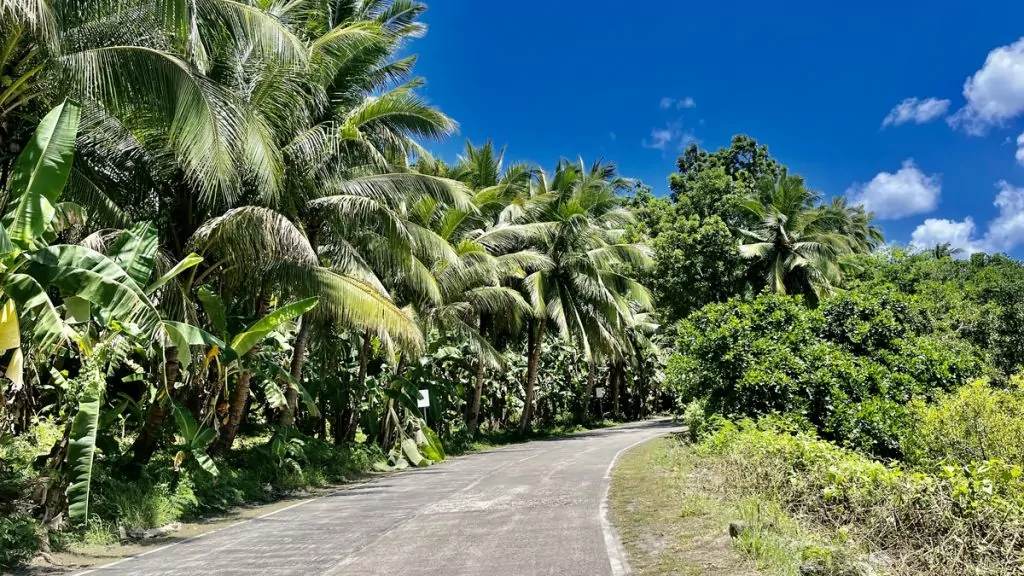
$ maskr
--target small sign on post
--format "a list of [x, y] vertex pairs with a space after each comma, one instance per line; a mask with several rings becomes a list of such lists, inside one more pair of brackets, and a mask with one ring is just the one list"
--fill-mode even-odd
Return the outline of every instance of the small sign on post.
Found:
[[600, 399], [601, 397], [602, 399], [605, 395], [605, 388], [603, 387], [597, 387], [595, 390], [596, 397]]
[[423, 413], [423, 419], [425, 423], [427, 420], [427, 409], [430, 405], [429, 394], [429, 389], [420, 389], [419, 392], [419, 396], [417, 402], [418, 407], [422, 409]]
[[595, 396], [599, 399], [599, 403], [600, 417], [602, 421], [604, 420], [603, 413], [603, 398], [605, 395], [605, 387], [597, 387], [595, 390]]

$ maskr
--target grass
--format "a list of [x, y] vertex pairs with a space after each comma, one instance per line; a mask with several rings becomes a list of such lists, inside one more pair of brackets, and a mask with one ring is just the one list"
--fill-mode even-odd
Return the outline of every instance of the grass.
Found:
[[[738, 496], [715, 459], [698, 456], [683, 439], [673, 437], [660, 439], [641, 445], [624, 455], [613, 473], [610, 495], [610, 511], [626, 550], [633, 573], [639, 576], [744, 576], [758, 574], [773, 576], [800, 576], [800, 565], [817, 566], [821, 576], [856, 576], [856, 552], [840, 533], [830, 535], [807, 528], [787, 514], [779, 503], [766, 498]], [[735, 522], [743, 527], [736, 539], [729, 536], [730, 524]]]
[[734, 549], [728, 533], [729, 522], [738, 519], [738, 512], [733, 505], [717, 496], [716, 491], [706, 489], [715, 479], [706, 477], [693, 452], [676, 438], [662, 438], [641, 445], [623, 455], [613, 473], [610, 494], [610, 512], [626, 550], [631, 568], [636, 576], [657, 576], [740, 575], [755, 574], [751, 562]]

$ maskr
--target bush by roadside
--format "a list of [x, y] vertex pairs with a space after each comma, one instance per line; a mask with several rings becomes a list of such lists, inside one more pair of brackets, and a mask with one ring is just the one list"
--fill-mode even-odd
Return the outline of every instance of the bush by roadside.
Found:
[[796, 431], [770, 418], [758, 424], [748, 420], [736, 424], [720, 420], [697, 447], [699, 454], [716, 459], [731, 489], [741, 494], [755, 494], [781, 503], [795, 517], [864, 542], [870, 550], [884, 553], [895, 573], [916, 575], [1017, 574], [1024, 563], [1024, 481], [1021, 467], [998, 459], [963, 465], [943, 465], [932, 471], [907, 471], [897, 465], [888, 465], [830, 443], [804, 431]]
[[1022, 379], [1015, 376], [1011, 381], [1011, 387], [1006, 389], [993, 387], [986, 380], [980, 380], [940, 397], [932, 404], [916, 401], [910, 405], [910, 424], [902, 435], [903, 450], [908, 461], [918, 466], [926, 466], [934, 462], [961, 464], [997, 459], [1024, 466], [1024, 391], [1021, 387]]
[[842, 445], [885, 458], [901, 458], [900, 432], [908, 426], [907, 403], [916, 398], [928, 400], [965, 384], [985, 372], [981, 353], [976, 347], [956, 335], [930, 332], [907, 298], [884, 288], [876, 292], [839, 294], [823, 302], [819, 309], [809, 310], [799, 299], [764, 293], [755, 298], [708, 305], [678, 324], [677, 352], [668, 360], [665, 387], [676, 392], [680, 407], [699, 399], [709, 411], [735, 418], [756, 418], [772, 414], [790, 414], [814, 426], [821, 436]]

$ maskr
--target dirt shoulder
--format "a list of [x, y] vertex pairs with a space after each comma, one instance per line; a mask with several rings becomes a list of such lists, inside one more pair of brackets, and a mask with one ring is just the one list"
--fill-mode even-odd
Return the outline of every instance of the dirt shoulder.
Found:
[[609, 500], [611, 515], [627, 553], [631, 569], [636, 576], [712, 576], [745, 576], [758, 574], [752, 562], [735, 548], [729, 534], [729, 523], [738, 517], [732, 503], [715, 496], [714, 485], [721, 480], [712, 476], [713, 471], [702, 467], [690, 448], [670, 436], [646, 443], [624, 454], [613, 472]]

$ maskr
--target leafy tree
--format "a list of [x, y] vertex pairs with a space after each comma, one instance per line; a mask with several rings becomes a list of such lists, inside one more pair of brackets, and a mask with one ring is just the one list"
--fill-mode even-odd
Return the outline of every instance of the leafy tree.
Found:
[[[684, 207], [685, 213], [693, 212], [703, 217], [713, 214], [723, 214], [729, 212], [729, 204], [736, 197], [741, 197], [754, 192], [759, 182], [766, 178], [774, 180], [780, 176], [782, 168], [776, 160], [772, 159], [766, 146], [760, 145], [753, 139], [745, 135], [738, 135], [733, 137], [730, 147], [721, 149], [713, 153], [702, 150], [695, 144], [691, 144], [677, 161], [678, 173], [672, 174], [669, 181], [673, 200]], [[727, 184], [719, 178], [713, 178], [714, 186], [709, 186], [702, 176], [715, 171], [727, 178]], [[724, 218], [731, 226], [736, 223]]]
[[905, 425], [905, 404], [916, 397], [925, 400], [964, 384], [980, 374], [983, 367], [976, 347], [949, 334], [929, 334], [909, 299], [894, 293], [857, 292], [826, 298], [817, 310], [808, 310], [798, 298], [765, 293], [749, 301], [734, 300], [704, 307], [679, 324], [678, 353], [670, 359], [665, 382], [687, 403], [697, 398], [706, 402], [708, 411], [733, 416], [793, 415], [813, 425], [826, 437], [883, 456], [900, 456], [899, 432]]

